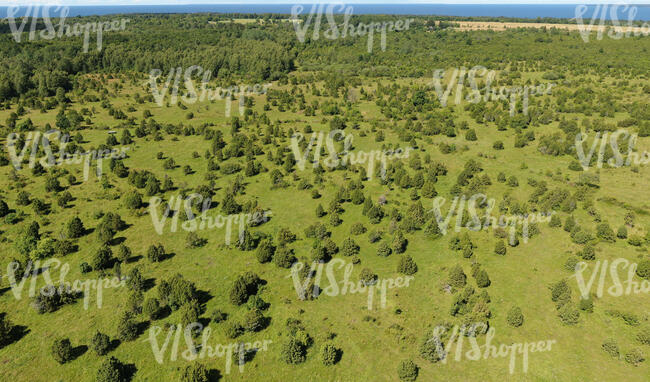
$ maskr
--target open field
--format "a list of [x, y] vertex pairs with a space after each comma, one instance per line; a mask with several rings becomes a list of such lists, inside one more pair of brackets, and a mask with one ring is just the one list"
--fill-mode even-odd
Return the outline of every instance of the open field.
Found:
[[550, 29], [554, 28], [563, 30], [574, 31], [580, 31], [589, 30], [593, 33], [611, 33], [624, 33], [628, 33], [634, 35], [641, 35], [646, 36], [650, 34], [650, 27], [621, 26], [595, 25], [591, 26], [587, 25], [571, 24], [530, 23], [498, 22], [459, 21], [456, 29], [461, 30], [484, 30], [503, 31], [509, 29], [523, 28], [542, 29]]

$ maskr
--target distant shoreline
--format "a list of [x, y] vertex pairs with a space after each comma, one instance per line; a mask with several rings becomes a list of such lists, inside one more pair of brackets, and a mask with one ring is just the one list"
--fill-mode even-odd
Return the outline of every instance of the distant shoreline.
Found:
[[[520, 22], [557, 23], [570, 23], [575, 16], [575, 10], [576, 4], [422, 4], [356, 4], [352, 2], [344, 5], [354, 7], [355, 15], [401, 15], [447, 17], [451, 20], [461, 18], [465, 20], [493, 22], [497, 21]], [[103, 6], [89, 5], [69, 6], [70, 13], [68, 17], [85, 16], [96, 16], [122, 14], [168, 14], [191, 13], [208, 13], [250, 15], [286, 15], [291, 14], [291, 8], [294, 4], [180, 4], [175, 5], [139, 5]], [[646, 5], [635, 5], [639, 11], [635, 18], [639, 21], [650, 21], [650, 7]], [[0, 18], [7, 18], [7, 6], [1, 6], [0, 11]], [[596, 5], [588, 5], [589, 10], [587, 14], [590, 18]], [[313, 4], [304, 4], [305, 12], [309, 12]], [[624, 14], [619, 10], [619, 20], [624, 19]], [[608, 11], [605, 19], [609, 20], [611, 16]]]

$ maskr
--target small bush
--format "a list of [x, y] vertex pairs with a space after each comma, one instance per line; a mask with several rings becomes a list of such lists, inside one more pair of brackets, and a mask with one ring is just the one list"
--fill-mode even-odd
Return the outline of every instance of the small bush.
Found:
[[64, 364], [72, 359], [72, 347], [69, 339], [65, 338], [60, 339], [56, 339], [53, 343], [51, 347], [51, 352], [54, 359], [60, 364]]
[[280, 246], [276, 251], [273, 257], [274, 263], [279, 267], [289, 269], [296, 260], [296, 259], [293, 253], [293, 250], [289, 248], [284, 246]]
[[286, 342], [282, 344], [281, 353], [281, 359], [288, 364], [296, 364], [304, 362], [306, 358], [306, 346], [295, 338], [289, 338]]
[[576, 270], [577, 264], [578, 264], [580, 260], [575, 256], [570, 256], [566, 261], [564, 265], [564, 268], [569, 271], [573, 272]]
[[591, 298], [581, 298], [578, 305], [579, 309], [583, 311], [589, 312], [593, 312], [593, 302]]
[[248, 311], [245, 315], [243, 319], [243, 327], [246, 331], [255, 332], [259, 331], [263, 328], [265, 319], [260, 310], [256, 309]]
[[462, 267], [459, 265], [455, 265], [457, 266], [452, 267], [449, 273], [449, 277], [448, 282], [452, 287], [457, 288], [461, 288], [465, 286], [467, 277], [463, 271]]
[[214, 323], [218, 323], [222, 322], [226, 320], [228, 316], [227, 313], [224, 312], [219, 309], [217, 309], [213, 311], [211, 315], [212, 320]]
[[506, 253], [506, 247], [503, 241], [498, 241], [495, 246], [495, 254], [501, 255], [505, 255]]
[[203, 364], [199, 363], [193, 363], [185, 367], [181, 376], [181, 382], [209, 382], [208, 372], [207, 368]]
[[641, 329], [637, 334], [636, 339], [642, 344], [646, 345], [650, 345], [650, 325]]
[[88, 273], [92, 271], [92, 267], [86, 262], [84, 262], [80, 264], [80, 269], [81, 273]]
[[400, 257], [398, 264], [397, 269], [398, 272], [406, 275], [412, 275], [416, 273], [418, 269], [417, 265], [413, 259], [408, 255], [407, 255]]
[[117, 337], [119, 339], [122, 341], [131, 341], [137, 338], [138, 332], [137, 325], [134, 320], [133, 316], [131, 312], [124, 312], [118, 322]]
[[349, 232], [353, 235], [359, 235], [364, 234], [367, 230], [365, 226], [361, 223], [354, 223], [351, 228]]
[[325, 343], [321, 349], [321, 360], [325, 366], [330, 366], [335, 364], [338, 360], [339, 350], [333, 344], [329, 343]]
[[574, 304], [567, 303], [559, 309], [559, 316], [562, 322], [566, 325], [574, 325], [578, 323], [579, 319], [579, 311], [572, 305]]
[[378, 248], [377, 251], [377, 255], [383, 257], [387, 257], [392, 253], [392, 249], [390, 247], [386, 242], [381, 242], [383, 243], [380, 243]]
[[153, 320], [157, 319], [160, 313], [161, 309], [159, 301], [155, 298], [148, 298], [144, 301], [142, 310], [144, 314], [150, 318], [152, 320]]
[[616, 358], [619, 357], [619, 348], [615, 340], [610, 338], [605, 340], [602, 345], [602, 349], [611, 356]]
[[647, 280], [650, 280], [650, 259], [646, 259], [639, 262], [638, 265], [636, 272], [638, 276]]
[[642, 350], [637, 348], [634, 348], [625, 354], [625, 361], [635, 366], [637, 366], [641, 363], [645, 361], [645, 356]]
[[510, 309], [507, 315], [507, 321], [509, 325], [515, 327], [519, 327], [523, 324], [524, 320], [524, 317], [522, 312], [520, 308], [518, 307], [512, 307], [514, 308]]
[[99, 369], [96, 378], [96, 382], [124, 382], [128, 380], [124, 375], [124, 365], [114, 357], [111, 357], [104, 360]]
[[244, 329], [240, 324], [235, 322], [232, 322], [225, 326], [225, 334], [228, 338], [233, 339], [238, 337], [244, 333]]
[[377, 282], [378, 276], [372, 272], [373, 271], [368, 268], [364, 268], [361, 272], [359, 278], [362, 283], [367, 286], [373, 285]]
[[91, 341], [91, 345], [96, 354], [100, 356], [107, 354], [110, 347], [110, 340], [109, 336], [100, 332], [96, 332]]
[[399, 364], [398, 369], [398, 376], [401, 381], [408, 382], [412, 382], [416, 380], [418, 375], [418, 366], [411, 360], [404, 360]]
[[491, 281], [486, 271], [482, 269], [476, 274], [475, 280], [476, 279], [477, 286], [480, 288], [485, 288], [491, 285]]

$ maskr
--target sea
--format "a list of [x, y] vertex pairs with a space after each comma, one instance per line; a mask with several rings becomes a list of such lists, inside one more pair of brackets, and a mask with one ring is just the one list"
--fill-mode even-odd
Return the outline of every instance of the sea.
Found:
[[[577, 5], [563, 4], [414, 4], [344, 4], [352, 7], [354, 14], [430, 15], [476, 17], [507, 17], [532, 19], [545, 18], [552, 18], [571, 19], [576, 17]], [[249, 13], [262, 14], [266, 13], [281, 14], [291, 14], [291, 9], [296, 4], [178, 4], [174, 5], [132, 5], [98, 6], [68, 6], [69, 12], [68, 17], [81, 16], [120, 14], [198, 13]], [[650, 5], [633, 5], [635, 13], [631, 18], [632, 10], [619, 6], [613, 13], [621, 23], [630, 19], [638, 21], [650, 20]], [[605, 17], [596, 17], [612, 20], [611, 5], [606, 12], [602, 12], [603, 8], [596, 5], [588, 5], [583, 19], [591, 19], [595, 11]], [[14, 11], [15, 16], [21, 16], [28, 12], [28, 6], [23, 6]], [[0, 18], [6, 18], [9, 7], [0, 7]], [[312, 4], [304, 4], [302, 15], [310, 12]], [[49, 14], [55, 18], [58, 13], [53, 5]], [[343, 7], [335, 7], [334, 12], [339, 13], [343, 12]]]

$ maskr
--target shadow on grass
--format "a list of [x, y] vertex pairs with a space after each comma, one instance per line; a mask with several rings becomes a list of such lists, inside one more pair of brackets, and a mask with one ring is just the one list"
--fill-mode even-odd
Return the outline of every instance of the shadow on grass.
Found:
[[133, 263], [137, 262], [143, 258], [143, 256], [141, 255], [136, 255], [138, 256], [133, 256], [127, 259], [126, 262], [129, 263]]
[[80, 357], [88, 351], [88, 346], [84, 345], [80, 345], [72, 349], [71, 360], [74, 360]]
[[135, 364], [123, 364], [121, 369], [121, 373], [124, 380], [125, 381], [132, 381], [134, 376], [138, 370]]
[[208, 380], [210, 382], [218, 382], [222, 377], [222, 376], [219, 370], [215, 369], [212, 369], [208, 371], [208, 376], [207, 374]]

